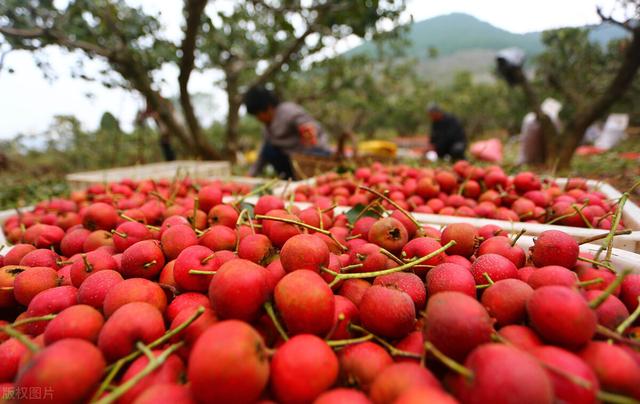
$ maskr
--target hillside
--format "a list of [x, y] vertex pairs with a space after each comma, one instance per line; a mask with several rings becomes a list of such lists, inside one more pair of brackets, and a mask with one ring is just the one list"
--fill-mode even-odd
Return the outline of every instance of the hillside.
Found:
[[[444, 83], [448, 82], [458, 70], [470, 71], [479, 80], [492, 80], [491, 71], [493, 67], [495, 51], [509, 47], [518, 47], [524, 50], [529, 57], [534, 56], [542, 51], [541, 32], [534, 32], [522, 34], [513, 33], [496, 27], [467, 14], [461, 13], [453, 13], [415, 22], [411, 25], [406, 35], [409, 44], [405, 49], [405, 55], [419, 60], [417, 70]], [[611, 40], [626, 35], [620, 27], [609, 25], [601, 25], [592, 28], [591, 39], [604, 45]], [[366, 42], [344, 53], [344, 55], [371, 54], [377, 50], [372, 42]], [[436, 56], [432, 54], [435, 48]]]

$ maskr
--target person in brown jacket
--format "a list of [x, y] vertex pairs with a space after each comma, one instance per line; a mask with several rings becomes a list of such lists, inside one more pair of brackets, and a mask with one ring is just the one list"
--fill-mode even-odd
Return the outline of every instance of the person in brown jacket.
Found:
[[280, 178], [294, 178], [290, 155], [295, 152], [324, 156], [330, 154], [327, 144], [327, 135], [321, 125], [298, 104], [291, 102], [281, 101], [275, 93], [263, 86], [253, 86], [244, 94], [244, 103], [248, 113], [264, 124], [263, 133], [263, 141], [257, 161], [249, 172], [251, 176], [261, 175], [266, 166], [271, 165]]

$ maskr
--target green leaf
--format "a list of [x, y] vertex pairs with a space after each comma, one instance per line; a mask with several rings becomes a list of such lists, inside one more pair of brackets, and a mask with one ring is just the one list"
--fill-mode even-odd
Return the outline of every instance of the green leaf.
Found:
[[253, 204], [246, 202], [242, 202], [239, 207], [241, 211], [246, 209], [249, 215], [253, 218], [254, 216], [254, 211], [255, 207]]
[[362, 204], [358, 204], [345, 213], [350, 224], [354, 224], [357, 219], [363, 217], [373, 217], [377, 218], [378, 216], [374, 211], [370, 209], [362, 213], [366, 207]]

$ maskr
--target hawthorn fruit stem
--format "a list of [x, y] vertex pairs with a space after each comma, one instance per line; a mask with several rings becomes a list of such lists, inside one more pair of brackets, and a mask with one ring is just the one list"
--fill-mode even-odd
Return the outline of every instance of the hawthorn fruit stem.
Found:
[[596, 278], [590, 280], [578, 282], [575, 285], [579, 287], [583, 287], [601, 283], [605, 280], [602, 278]]
[[[175, 328], [166, 332], [166, 333], [146, 346], [150, 349], [163, 345], [185, 329], [204, 313], [205, 309], [203, 306], [199, 306], [195, 313], [184, 322]], [[135, 350], [135, 351], [119, 360], [105, 369], [105, 371], [112, 371], [115, 367], [121, 368], [125, 364], [137, 358], [141, 354], [139, 350]]]
[[594, 227], [592, 225], [584, 215], [582, 211], [583, 208], [579, 208], [576, 204], [572, 204], [571, 206], [578, 214], [588, 228], [591, 229]]
[[380, 248], [380, 252], [398, 264], [402, 265], [406, 263], [404, 262], [389, 251], [381, 247]]
[[470, 380], [474, 378], [474, 374], [472, 371], [456, 361], [449, 357], [444, 354], [429, 341], [425, 341], [424, 346], [425, 350], [432, 353], [437, 359], [450, 369]]
[[353, 344], [364, 342], [368, 341], [374, 338], [373, 334], [368, 334], [361, 337], [348, 339], [336, 340], [332, 340], [326, 341], [327, 344], [332, 347], [340, 347]]
[[6, 325], [4, 326], [0, 326], [0, 330], [16, 340], [26, 347], [29, 351], [33, 353], [37, 353], [41, 348], [31, 340], [28, 336], [17, 330], [10, 325]]
[[161, 366], [166, 360], [166, 359], [184, 345], [183, 340], [170, 346], [157, 357], [155, 357], [148, 347], [140, 342], [136, 344], [137, 348], [144, 353], [148, 357], [149, 361], [145, 368], [130, 379], [114, 389], [106, 396], [96, 402], [96, 404], [110, 404], [116, 401], [145, 377]]
[[349, 249], [341, 243], [335, 236], [334, 234], [327, 230], [321, 229], [303, 222], [298, 221], [291, 219], [277, 217], [273, 216], [265, 215], [257, 215], [254, 217], [258, 220], [268, 220], [277, 221], [294, 225], [300, 226], [327, 236], [334, 242], [345, 252]]
[[515, 236], [513, 240], [512, 240], [510, 244], [512, 247], [515, 246], [520, 237], [526, 233], [526, 229], [521, 229], [519, 233], [516, 235]]
[[150, 267], [156, 264], [157, 262], [156, 260], [152, 260], [152, 261], [145, 263], [143, 266], [145, 269]]
[[368, 278], [380, 276], [403, 271], [411, 268], [436, 256], [445, 251], [457, 243], [453, 240], [444, 246], [422, 257], [394, 268], [372, 272], [362, 273], [350, 273], [346, 274], [342, 273], [337, 273], [331, 270], [325, 269], [325, 272], [329, 273], [335, 277], [329, 285], [330, 288], [343, 279], [362, 278]]
[[607, 250], [604, 261], [608, 263], [610, 262], [613, 249], [613, 239], [616, 231], [619, 225], [621, 219], [624, 206], [630, 195], [634, 191], [636, 187], [640, 186], [640, 181], [638, 181], [627, 191], [623, 193], [619, 200], [618, 205], [612, 220], [611, 229], [609, 233], [602, 244], [607, 246]]
[[490, 275], [486, 272], [485, 273], [484, 271], [483, 276], [487, 281], [489, 285], [493, 285], [495, 282], [491, 279]]
[[268, 315], [272, 321], [276, 329], [284, 341], [288, 341], [289, 337], [280, 323], [277, 317], [272, 304], [272, 303], [268, 301], [264, 303], [264, 307]]
[[398, 356], [416, 359], [422, 359], [421, 355], [411, 352], [409, 352], [398, 349], [385, 340], [385, 339], [374, 334], [362, 327], [354, 324], [349, 324], [349, 329], [353, 331], [357, 331], [366, 335], [371, 335], [373, 339], [374, 339], [384, 346], [389, 352], [393, 356]]
[[279, 179], [275, 178], [273, 179], [272, 179], [266, 183], [254, 189], [248, 193], [235, 200], [232, 204], [237, 206], [241, 204], [246, 199], [251, 196], [258, 194], [268, 189], [269, 189], [279, 181]]
[[198, 230], [197, 229], [196, 224], [197, 217], [197, 213], [199, 208], [199, 199], [196, 195], [194, 198], [194, 204], [192, 216], [191, 221], [191, 225], [194, 231]]
[[627, 338], [614, 331], [599, 324], [598, 324], [596, 328], [596, 333], [621, 343], [638, 348], [640, 348], [640, 341], [635, 340]]
[[[584, 239], [577, 244], [581, 245], [586, 244], [605, 238], [610, 234], [608, 233], [604, 233], [599, 235], [594, 236]], [[614, 236], [625, 235], [631, 234], [632, 230], [628, 229], [626, 230], [620, 230], [615, 232]]]
[[629, 269], [625, 269], [617, 275], [616, 279], [612, 282], [605, 288], [603, 292], [590, 302], [589, 301], [589, 306], [591, 309], [595, 309], [599, 307], [621, 284], [626, 276], [628, 276], [632, 271]]
[[191, 269], [188, 273], [192, 275], [215, 275], [217, 271], [212, 271], [202, 270]]
[[417, 228], [417, 233], [420, 237], [424, 235], [421, 224], [407, 211], [394, 201], [385, 195], [371, 188], [361, 185], [360, 184], [359, 188], [372, 193], [378, 197], [383, 199], [386, 201], [408, 218]]
[[616, 273], [615, 269], [608, 263], [603, 261], [599, 261], [579, 256], [577, 261], [581, 261], [593, 264], [595, 266], [600, 266], [605, 268], [609, 270], [614, 273]]
[[599, 401], [614, 404], [637, 404], [638, 401], [630, 397], [625, 396], [600, 390], [597, 393], [597, 397]]
[[616, 329], [616, 332], [622, 335], [623, 335], [627, 328], [636, 321], [636, 320], [640, 315], [640, 295], [638, 298], [638, 305], [635, 310], [631, 313], [629, 317], [624, 320]]
[[55, 314], [50, 314], [42, 316], [26, 318], [21, 320], [19, 320], [10, 325], [10, 326], [15, 328], [21, 326], [32, 323], [42, 321], [49, 321], [54, 319], [57, 315]]

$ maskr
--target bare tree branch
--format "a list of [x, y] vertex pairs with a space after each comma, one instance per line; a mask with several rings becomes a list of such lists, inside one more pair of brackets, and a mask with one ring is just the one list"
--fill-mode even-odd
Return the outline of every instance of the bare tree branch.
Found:
[[634, 27], [631, 24], [631, 20], [621, 21], [619, 21], [610, 16], [605, 16], [603, 12], [601, 7], [598, 6], [596, 9], [598, 15], [602, 20], [603, 22], [607, 22], [621, 27], [626, 30], [632, 32], [634, 31]]

